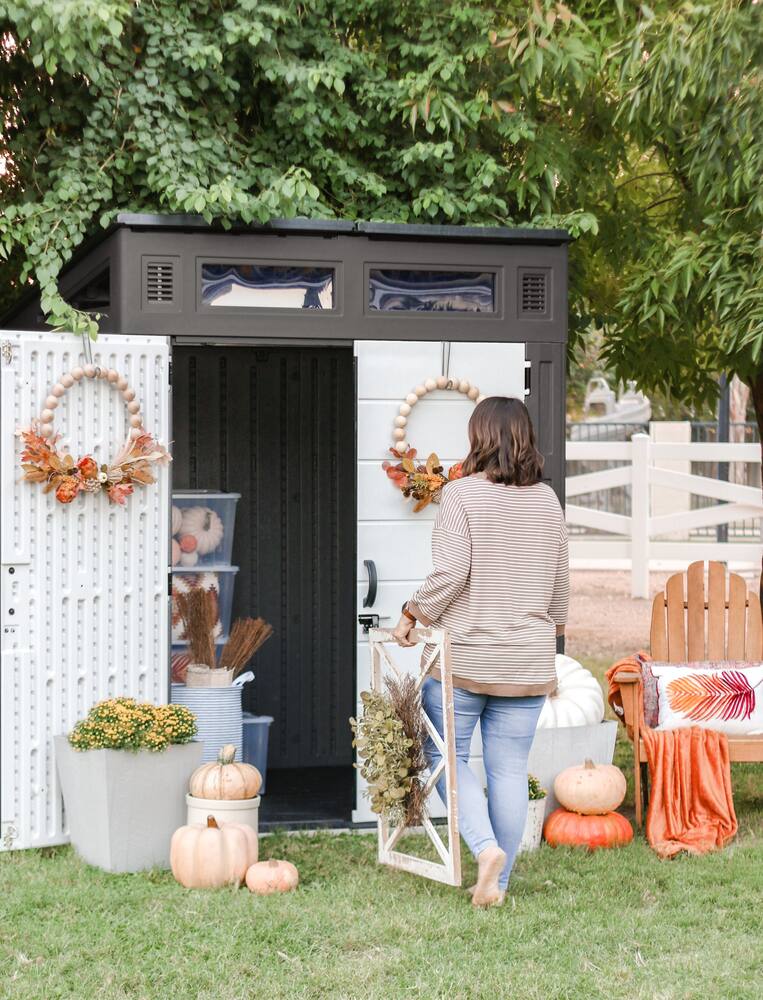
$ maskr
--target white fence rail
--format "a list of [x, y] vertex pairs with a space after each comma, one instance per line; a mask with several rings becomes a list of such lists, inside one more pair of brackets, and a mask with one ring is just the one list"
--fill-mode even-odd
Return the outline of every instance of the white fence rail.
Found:
[[[583, 560], [630, 560], [633, 597], [649, 597], [649, 563], [656, 560], [689, 562], [696, 559], [713, 559], [760, 566], [763, 545], [757, 541], [723, 542], [705, 540], [688, 541], [688, 533], [696, 528], [734, 523], [744, 519], [763, 519], [763, 496], [757, 488], [666, 468], [665, 463], [717, 462], [726, 463], [760, 463], [761, 445], [742, 443], [656, 443], [646, 434], [635, 434], [630, 442], [567, 442], [566, 460], [589, 462], [609, 461], [628, 463], [619, 467], [568, 476], [566, 482], [567, 522], [600, 532], [600, 536], [572, 536], [570, 557]], [[575, 503], [576, 497], [624, 486], [631, 486], [631, 516], [592, 509]], [[697, 509], [681, 509], [676, 512], [655, 513], [653, 486], [714, 499], [720, 503]]]

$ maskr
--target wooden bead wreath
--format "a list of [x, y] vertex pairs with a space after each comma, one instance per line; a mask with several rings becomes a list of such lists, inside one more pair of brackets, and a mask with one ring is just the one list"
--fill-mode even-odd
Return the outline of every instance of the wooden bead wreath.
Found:
[[[150, 465], [167, 463], [171, 460], [167, 450], [144, 429], [139, 403], [126, 378], [113, 369], [101, 368], [93, 364], [86, 364], [63, 374], [50, 390], [40, 417], [28, 430], [18, 432], [25, 446], [21, 457], [25, 480], [44, 483], [44, 493], [55, 491], [55, 497], [61, 504], [69, 504], [81, 492], [91, 493], [106, 492], [111, 502], [124, 505], [134, 489], [134, 484], [147, 485], [155, 482]], [[103, 379], [120, 391], [127, 407], [130, 429], [126, 440], [111, 463], [98, 466], [93, 457], [87, 454], [76, 463], [68, 451], [55, 447], [61, 435], [56, 433], [53, 424], [56, 410], [67, 390], [84, 379]]]
[[394, 418], [390, 451], [399, 461], [395, 463], [386, 460], [382, 466], [388, 476], [406, 497], [416, 500], [413, 512], [418, 512], [432, 502], [439, 502], [442, 489], [447, 482], [462, 477], [461, 462], [455, 464], [446, 473], [436, 453], [432, 453], [424, 464], [415, 464], [416, 452], [406, 440], [408, 419], [414, 406], [430, 392], [437, 390], [447, 390], [460, 392], [475, 403], [479, 403], [485, 398], [469, 380], [450, 378], [442, 375], [435, 378], [428, 378], [411, 392], [400, 405], [398, 415]]

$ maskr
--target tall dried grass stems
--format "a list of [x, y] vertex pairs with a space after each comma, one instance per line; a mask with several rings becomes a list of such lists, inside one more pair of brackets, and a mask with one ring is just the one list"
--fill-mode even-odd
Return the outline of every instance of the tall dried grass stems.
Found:
[[177, 607], [182, 619], [193, 663], [206, 665], [211, 668], [216, 668], [214, 629], [217, 622], [217, 612], [216, 599], [212, 592], [202, 589], [194, 589], [185, 594], [176, 594]]
[[234, 678], [240, 674], [257, 651], [272, 634], [273, 630], [271, 625], [261, 618], [245, 618], [236, 620], [232, 627], [229, 639], [223, 648], [220, 659], [220, 666], [225, 669], [232, 669]]
[[410, 791], [405, 798], [406, 822], [407, 826], [417, 826], [421, 824], [426, 808], [426, 802], [423, 792], [423, 783], [421, 777], [427, 766], [427, 762], [424, 747], [427, 734], [423, 718], [420, 695], [413, 677], [408, 674], [399, 678], [387, 675], [385, 682], [388, 694], [396, 715], [402, 723], [405, 736], [413, 742], [408, 751], [411, 762], [409, 772], [413, 777]]

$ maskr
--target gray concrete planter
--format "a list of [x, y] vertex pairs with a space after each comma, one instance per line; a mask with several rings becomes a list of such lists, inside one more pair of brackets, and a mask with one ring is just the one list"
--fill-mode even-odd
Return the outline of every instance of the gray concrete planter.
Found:
[[135, 872], [155, 867], [168, 868], [171, 834], [186, 821], [185, 797], [191, 774], [201, 761], [203, 745], [199, 742], [172, 746], [163, 752], [112, 750], [75, 751], [63, 735], [54, 738], [56, 763], [62, 790], [67, 824], [71, 841], [77, 853], [88, 863], [114, 873]]
[[581, 764], [588, 758], [599, 764], [612, 764], [618, 722], [611, 720], [606, 720], [598, 724], [568, 727], [538, 729], [535, 734], [528, 761], [528, 772], [536, 777], [547, 791], [545, 811], [547, 815], [560, 805], [553, 794], [553, 783], [556, 776], [567, 767]]

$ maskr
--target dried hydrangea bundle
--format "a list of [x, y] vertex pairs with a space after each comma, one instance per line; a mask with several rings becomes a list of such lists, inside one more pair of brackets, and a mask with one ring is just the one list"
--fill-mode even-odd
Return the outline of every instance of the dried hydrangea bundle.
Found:
[[356, 765], [369, 785], [365, 795], [370, 799], [372, 812], [383, 816], [394, 826], [402, 823], [411, 826], [421, 822], [424, 803], [419, 775], [425, 766], [422, 735], [423, 725], [418, 694], [413, 679], [408, 677], [401, 681], [387, 680], [389, 695], [374, 691], [361, 693], [363, 712], [361, 718], [349, 720], [355, 736], [353, 744], [357, 749], [360, 764]]

